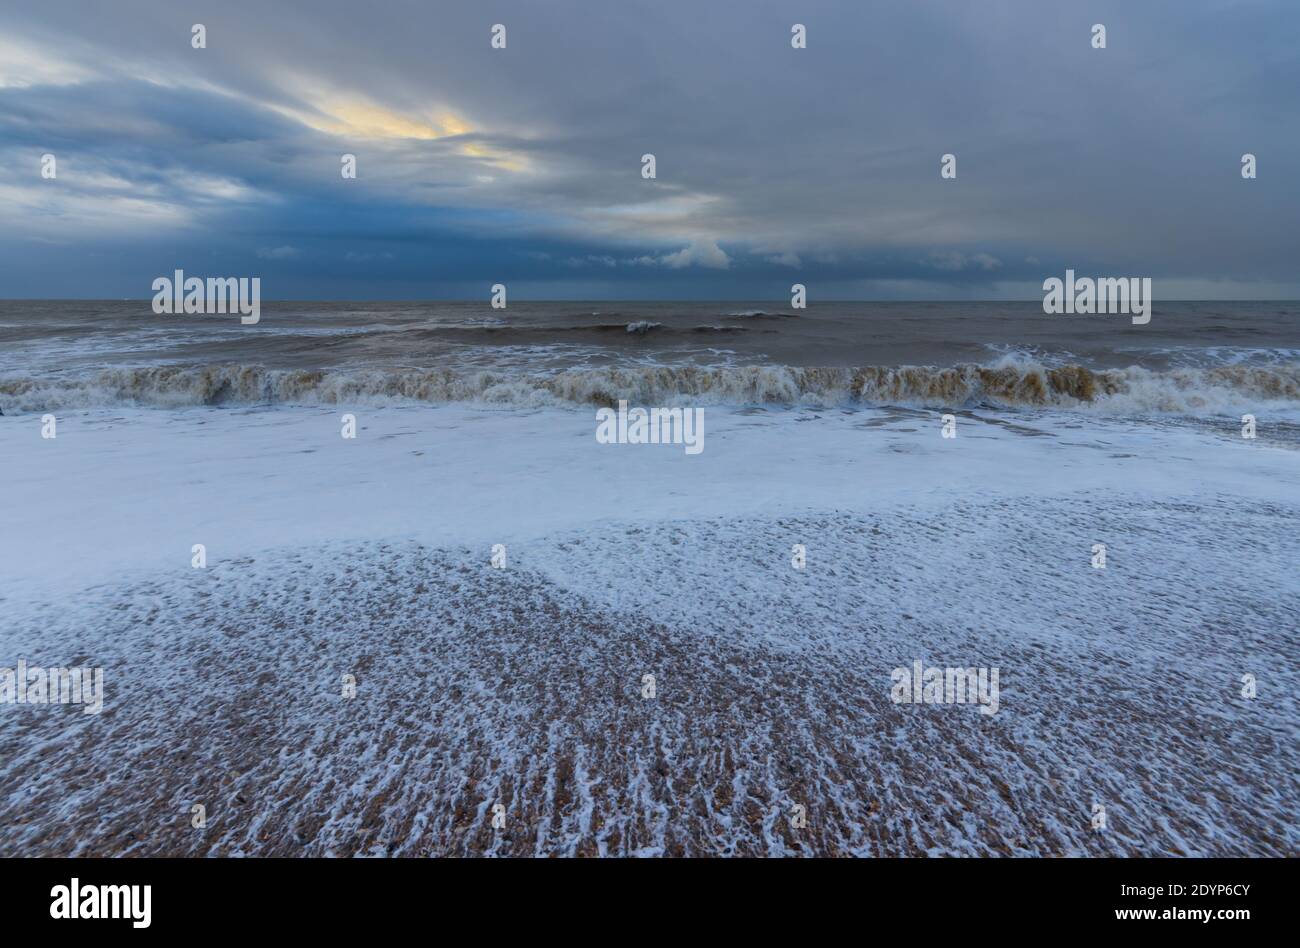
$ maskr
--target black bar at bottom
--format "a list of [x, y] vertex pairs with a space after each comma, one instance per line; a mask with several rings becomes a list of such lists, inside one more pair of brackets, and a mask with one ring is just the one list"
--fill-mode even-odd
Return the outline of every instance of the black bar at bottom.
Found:
[[688, 909], [700, 913], [708, 929], [787, 922], [814, 928], [834, 922], [865, 933], [901, 927], [916, 934], [983, 938], [1022, 922], [1054, 926], [1040, 931], [1199, 931], [1230, 937], [1263, 920], [1276, 926], [1290, 914], [1281, 904], [1291, 891], [1294, 865], [1290, 860], [1216, 859], [1091, 860], [827, 860], [815, 861], [707, 860], [662, 861], [442, 860], [288, 860], [23, 859], [0, 861], [0, 912], [7, 938], [29, 929], [74, 929], [81, 935], [115, 930], [129, 936], [160, 933], [325, 935], [332, 938], [434, 919], [492, 926], [533, 925], [536, 929], [618, 933], [600, 925], [656, 926]]

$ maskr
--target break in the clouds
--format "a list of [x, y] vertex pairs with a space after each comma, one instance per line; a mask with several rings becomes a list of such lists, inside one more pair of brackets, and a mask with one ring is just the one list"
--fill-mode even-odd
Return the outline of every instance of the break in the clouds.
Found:
[[[515, 297], [784, 297], [792, 281], [808, 283], [813, 298], [1028, 298], [1063, 270], [1152, 277], [1164, 297], [1299, 297], [1300, 141], [1300, 7], [1289, 0], [1194, 0], [1183, 4], [938, 0], [902, 4], [555, 0], [493, 3], [212, 2], [54, 2], [0, 7], [0, 297], [145, 296], [153, 276], [173, 271], [260, 274], [268, 298], [484, 297], [491, 282], [508, 282]], [[1258, 179], [1240, 177], [1241, 154], [1257, 155]], [[807, 49], [791, 48], [791, 24], [807, 25]], [[940, 178], [940, 157], [957, 155], [957, 179]], [[1107, 49], [1091, 47], [1091, 24], [1107, 25]], [[341, 178], [341, 155], [356, 155], [357, 179]], [[57, 157], [57, 179], [41, 178], [41, 155]], [[507, 48], [490, 47], [494, 23], [507, 26]], [[191, 48], [192, 24], [206, 26], [206, 49]], [[655, 154], [657, 178], [642, 178], [642, 155]]]

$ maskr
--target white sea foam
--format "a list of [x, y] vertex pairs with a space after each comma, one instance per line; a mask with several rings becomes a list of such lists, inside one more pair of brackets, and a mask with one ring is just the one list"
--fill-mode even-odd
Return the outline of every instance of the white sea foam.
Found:
[[[1108, 420], [1052, 411], [1014, 418], [979, 411], [959, 416], [957, 440], [941, 439], [937, 414], [920, 410], [736, 411], [711, 416], [710, 450], [697, 457], [596, 446], [586, 412], [485, 410], [465, 405], [359, 410], [357, 440], [340, 439], [338, 409], [94, 411], [66, 415], [53, 442], [22, 421], [0, 425], [7, 480], [0, 512], [0, 651], [53, 665], [82, 660], [105, 667], [105, 713], [33, 716], [0, 731], [0, 853], [336, 854], [1136, 854], [1281, 855], [1296, 849], [1294, 785], [1267, 775], [1295, 772], [1295, 670], [1300, 454], [1224, 431]], [[913, 661], [1002, 668], [1000, 710], [995, 717], [890, 702], [890, 670]], [[1267, 674], [1268, 699], [1246, 703], [1236, 692], [1243, 670]], [[1110, 832], [1091, 833], [1088, 807], [1100, 798], [1113, 814]], [[192, 802], [209, 805], [209, 830], [191, 833], [183, 822]], [[1092, 569], [1088, 551], [1100, 539], [1111, 548], [1107, 570]], [[492, 832], [486, 820], [495, 801], [506, 805], [507, 831]], [[793, 831], [787, 815], [795, 802], [808, 807], [809, 829]], [[345, 703], [338, 686], [343, 672], [358, 676], [358, 697]], [[492, 543], [509, 547], [508, 570], [487, 565]], [[192, 543], [207, 543], [208, 569], [190, 568]], [[637, 693], [647, 670], [659, 680], [653, 704]], [[807, 545], [807, 568], [790, 567], [790, 544]], [[86, 766], [111, 776], [87, 782]]]
[[626, 324], [626, 333], [636, 335], [644, 335], [656, 329], [661, 328], [661, 323], [645, 320], [640, 320]]
[[[60, 417], [57, 440], [41, 440], [39, 418], [5, 418], [0, 427], [6, 478], [0, 524], [0, 588], [63, 578], [112, 579], [131, 564], [162, 565], [208, 537], [210, 550], [232, 553], [340, 537], [371, 539], [405, 535], [435, 546], [452, 537], [491, 544], [493, 536], [545, 533], [604, 520], [728, 515], [764, 510], [847, 509], [866, 513], [898, 500], [948, 502], [954, 488], [1036, 495], [1075, 488], [1159, 496], [1186, 478], [1242, 497], [1283, 498], [1297, 495], [1299, 454], [1272, 437], [1266, 416], [1257, 441], [1242, 440], [1236, 418], [1207, 426], [1141, 424], [1058, 411], [1016, 416], [977, 410], [957, 417], [958, 439], [942, 439], [939, 412], [905, 409], [716, 411], [709, 414], [709, 450], [693, 458], [677, 450], [618, 449], [595, 443], [595, 412], [546, 408], [507, 412], [465, 404], [371, 409], [344, 402], [335, 406], [160, 411], [123, 409], [70, 412]], [[338, 436], [342, 411], [356, 411], [360, 430], [354, 442]]]

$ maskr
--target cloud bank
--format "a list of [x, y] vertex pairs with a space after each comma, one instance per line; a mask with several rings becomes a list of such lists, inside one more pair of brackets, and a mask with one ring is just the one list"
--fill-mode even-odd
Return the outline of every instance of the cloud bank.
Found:
[[[1020, 0], [991, 5], [945, 0], [889, 5], [624, 0], [616, 6], [573, 1], [376, 5], [363, 11], [338, 0], [279, 4], [80, 0], [0, 9], [0, 296], [144, 296], [152, 276], [175, 269], [261, 275], [268, 298], [474, 298], [503, 281], [520, 297], [783, 297], [794, 280], [808, 284], [812, 298], [1035, 298], [1045, 277], [1065, 270], [1152, 277], [1161, 296], [1298, 297], [1299, 138], [1300, 60], [1293, 51], [1300, 7], [1283, 1], [1188, 3], [1148, 10], [1126, 2], [1094, 2], [1087, 10]], [[1239, 159], [1255, 153], [1260, 177], [1243, 181]], [[1107, 49], [1091, 48], [1092, 23], [1107, 24]], [[807, 49], [790, 47], [792, 23], [807, 25]], [[940, 178], [941, 155], [956, 155], [957, 178]], [[492, 24], [507, 26], [507, 48], [490, 47]], [[206, 26], [206, 49], [191, 47], [192, 24]], [[641, 155], [656, 155], [656, 178], [642, 177]], [[45, 154], [56, 157], [57, 178], [40, 177]], [[356, 179], [341, 177], [343, 155], [355, 156]]]

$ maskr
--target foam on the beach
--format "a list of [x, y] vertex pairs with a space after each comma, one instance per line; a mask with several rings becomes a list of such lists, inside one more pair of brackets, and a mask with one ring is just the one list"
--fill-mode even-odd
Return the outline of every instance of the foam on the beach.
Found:
[[[14, 854], [1160, 854], [1294, 854], [1295, 785], [1272, 776], [1295, 771], [1296, 530], [1300, 453], [1226, 429], [1083, 419], [1065, 412], [1018, 419], [962, 414], [956, 440], [940, 438], [938, 414], [922, 411], [710, 411], [705, 453], [691, 457], [672, 446], [598, 445], [585, 412], [498, 412], [461, 406], [360, 411], [357, 440], [340, 439], [338, 409], [93, 411], [62, 417], [57, 440], [40, 441], [36, 419], [5, 419], [0, 441], [9, 464], [0, 531], [25, 540], [0, 552], [0, 656], [105, 667], [106, 704], [98, 717], [59, 707], [0, 707], [0, 852]], [[916, 661], [1002, 669], [1000, 711], [891, 703], [890, 670]], [[1093, 802], [1108, 806], [1108, 832], [1090, 829]], [[1259, 675], [1261, 698], [1239, 696], [1244, 672]], [[209, 568], [190, 568], [192, 543], [207, 543]], [[1090, 548], [1107, 543], [1108, 569], [1090, 567]], [[491, 544], [507, 546], [507, 569], [490, 567]], [[207, 830], [190, 827], [192, 804], [207, 806]], [[808, 548], [805, 570], [790, 565], [793, 543]], [[357, 698], [341, 697], [342, 675], [356, 675]], [[656, 698], [641, 697], [642, 675], [656, 675]], [[806, 807], [808, 827], [791, 827], [792, 806]], [[505, 807], [505, 831], [490, 827], [495, 804]]]

